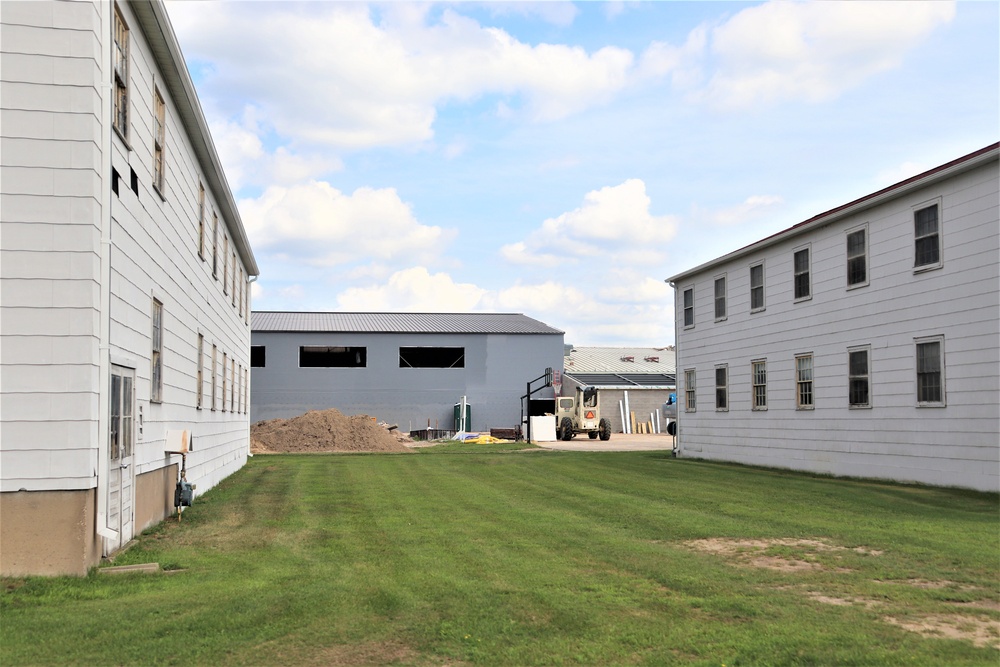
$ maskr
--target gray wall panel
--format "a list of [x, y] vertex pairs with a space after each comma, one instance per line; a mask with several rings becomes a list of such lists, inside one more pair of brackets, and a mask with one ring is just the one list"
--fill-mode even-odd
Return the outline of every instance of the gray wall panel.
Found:
[[[253, 332], [251, 344], [266, 346], [266, 367], [252, 369], [251, 421], [294, 417], [310, 410], [336, 408], [346, 414], [367, 414], [405, 429], [431, 427], [448, 429], [453, 427], [454, 406], [464, 394], [472, 408], [471, 430], [516, 426], [520, 418], [520, 396], [524, 394], [527, 382], [543, 374], [546, 367], [562, 368], [563, 334], [442, 334]], [[363, 368], [299, 368], [299, 347], [305, 345], [366, 347], [368, 365]], [[401, 346], [465, 347], [465, 368], [455, 369], [399, 368], [399, 350]], [[551, 388], [536, 394], [535, 398], [552, 398]]]

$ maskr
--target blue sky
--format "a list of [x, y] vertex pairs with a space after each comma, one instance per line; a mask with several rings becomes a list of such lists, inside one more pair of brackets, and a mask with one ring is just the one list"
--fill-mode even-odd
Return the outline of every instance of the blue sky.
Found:
[[524, 313], [565, 331], [568, 344], [602, 346], [660, 346], [673, 344], [673, 291], [663, 280], [819, 213], [999, 140], [1000, 136], [1000, 2], [492, 2], [488, 3], [174, 2], [166, 3], [262, 272], [253, 290], [255, 310], [311, 310]]

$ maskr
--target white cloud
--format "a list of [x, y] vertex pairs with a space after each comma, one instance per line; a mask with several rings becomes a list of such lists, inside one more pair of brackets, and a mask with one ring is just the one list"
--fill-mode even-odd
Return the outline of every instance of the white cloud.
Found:
[[[425, 142], [432, 137], [437, 105], [451, 100], [470, 101], [489, 94], [510, 98], [498, 108], [511, 109], [515, 100], [536, 120], [556, 120], [609, 100], [624, 88], [634, 67], [634, 55], [626, 49], [606, 47], [590, 53], [579, 47], [554, 44], [527, 45], [501, 29], [484, 26], [447, 8], [434, 23], [427, 6], [393, 2], [379, 7], [381, 20], [364, 5], [352, 3], [309, 3], [307, 12], [295, 3], [169, 3], [170, 16], [186, 50], [196, 61], [213, 63], [201, 73], [224, 115], [233, 119], [243, 113], [237, 101], [252, 98], [277, 135], [289, 138], [292, 151], [314, 143], [346, 149]], [[576, 10], [572, 5], [558, 3], [559, 11]], [[228, 26], [221, 34], [215, 27]]]
[[672, 216], [655, 216], [650, 213], [650, 200], [646, 193], [644, 181], [637, 179], [631, 179], [617, 186], [605, 188], [587, 193], [580, 207], [557, 217], [545, 220], [541, 227], [530, 233], [525, 240], [504, 246], [500, 255], [514, 264], [553, 264], [563, 260], [596, 259], [647, 263], [658, 261], [663, 257], [663, 246], [675, 236], [677, 221]]
[[783, 199], [779, 196], [769, 195], [752, 195], [740, 204], [699, 215], [713, 224], [723, 226], [732, 226], [756, 219], [768, 211], [783, 203]]
[[891, 169], [883, 170], [876, 175], [875, 180], [877, 187], [887, 187], [926, 171], [929, 167], [925, 165], [911, 161], [907, 161]]
[[401, 200], [394, 189], [359, 188], [348, 196], [324, 182], [312, 181], [301, 185], [269, 187], [259, 198], [242, 200], [239, 205], [245, 226], [255, 251], [315, 266], [331, 266], [373, 261], [394, 262], [420, 260], [437, 256], [444, 251], [454, 234], [439, 227], [422, 225], [415, 219], [409, 206]]
[[353, 287], [342, 292], [338, 297], [338, 308], [349, 311], [399, 311], [422, 312], [467, 312], [475, 309], [486, 291], [472, 284], [454, 282], [450, 276], [444, 273], [431, 274], [425, 267], [414, 267], [393, 274], [386, 284], [363, 287]]
[[717, 67], [706, 88], [698, 95], [710, 104], [719, 108], [737, 110], [789, 100], [820, 102], [831, 99], [874, 75], [899, 66], [906, 54], [937, 27], [952, 20], [956, 6], [951, 2], [791, 2], [773, 1], [743, 10], [711, 31], [710, 50]]

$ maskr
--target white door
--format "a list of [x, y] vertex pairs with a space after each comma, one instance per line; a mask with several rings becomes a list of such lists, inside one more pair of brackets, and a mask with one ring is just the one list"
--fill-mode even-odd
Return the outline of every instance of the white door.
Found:
[[108, 527], [118, 533], [118, 538], [104, 540], [104, 555], [109, 555], [128, 542], [133, 536], [134, 467], [133, 462], [134, 436], [134, 370], [113, 365], [111, 379], [110, 412], [108, 511], [107, 515]]

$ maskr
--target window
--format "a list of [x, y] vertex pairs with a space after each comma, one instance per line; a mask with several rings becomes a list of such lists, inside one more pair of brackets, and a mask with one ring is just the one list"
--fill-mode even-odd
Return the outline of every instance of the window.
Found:
[[218, 219], [217, 215], [213, 210], [213, 257], [212, 274], [214, 278], [218, 279]]
[[934, 268], [941, 266], [940, 238], [939, 229], [939, 209], [938, 204], [934, 204], [914, 211], [915, 245], [915, 259], [914, 266], [919, 269]]
[[236, 308], [236, 288], [237, 284], [236, 280], [237, 268], [237, 262], [235, 248], [232, 252], [232, 272], [231, 277], [232, 281], [231, 296], [231, 301], [232, 307]]
[[203, 406], [203, 372], [204, 336], [198, 333], [197, 344], [197, 356], [196, 387], [196, 408], [200, 410]]
[[129, 56], [129, 30], [117, 6], [116, 5], [114, 20], [114, 106], [113, 127], [127, 142], [128, 136], [128, 78]]
[[846, 240], [847, 244], [847, 283], [849, 288], [868, 285], [867, 262], [867, 227], [848, 232]]
[[750, 290], [751, 312], [763, 311], [765, 307], [764, 280], [764, 263], [759, 263], [750, 267]]
[[222, 279], [223, 295], [229, 295], [229, 288], [228, 290], [229, 283], [229, 242], [228, 235], [223, 234], [223, 270]]
[[810, 409], [814, 409], [813, 384], [813, 356], [810, 354], [804, 354], [795, 356], [796, 374], [796, 406], [798, 410]]
[[752, 364], [753, 410], [767, 410], [767, 381], [766, 360], [754, 360]]
[[199, 181], [198, 210], [199, 242], [198, 251], [199, 256], [204, 262], [205, 258], [205, 190], [203, 184]]
[[916, 339], [916, 360], [917, 398], [918, 406], [927, 407], [944, 407], [945, 401], [943, 337]]
[[[245, 281], [242, 266], [239, 270], [239, 315], [242, 319], [244, 315], [244, 298], [243, 294]], [[234, 289], [234, 298], [236, 293]]]
[[714, 300], [715, 320], [718, 321], [726, 319], [726, 276], [722, 276], [715, 279], [714, 290]]
[[163, 379], [162, 374], [162, 329], [163, 307], [160, 301], [153, 299], [152, 305], [151, 360], [151, 402], [162, 402]]
[[251, 367], [266, 367], [266, 347], [261, 345], [252, 345], [250, 349], [250, 363]]
[[694, 327], [693, 287], [683, 290], [683, 305], [684, 327]]
[[222, 360], [222, 384], [221, 403], [222, 411], [226, 412], [227, 393], [229, 388], [228, 385], [228, 367], [229, 361], [227, 353], [223, 353]]
[[810, 259], [810, 248], [806, 247], [795, 251], [793, 256], [794, 274], [794, 300], [800, 300], [806, 299], [811, 296]]
[[212, 350], [211, 373], [211, 410], [215, 411], [217, 408], [217, 346], [213, 343]]
[[723, 365], [715, 367], [716, 401], [716, 411], [728, 411], [728, 366]]
[[331, 346], [301, 346], [299, 353], [299, 368], [341, 368], [366, 367], [367, 355], [367, 348], [363, 347]]
[[248, 404], [249, 380], [249, 370], [245, 368], [243, 370], [243, 404], [244, 406], [243, 413], [246, 414], [249, 408]]
[[162, 197], [164, 192], [164, 173], [165, 165], [164, 161], [165, 139], [165, 104], [163, 98], [158, 89], [154, 88], [154, 148], [153, 152], [154, 156], [154, 180], [153, 184], [157, 191]]
[[871, 408], [870, 393], [870, 347], [865, 347], [849, 349], [849, 404], [851, 408]]
[[237, 382], [235, 357], [231, 357], [230, 363], [230, 412], [235, 412], [236, 410]]
[[685, 370], [685, 412], [696, 412], [696, 372], [694, 369]]
[[464, 347], [399, 347], [399, 368], [439, 368], [448, 369], [465, 367], [465, 354]]

